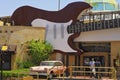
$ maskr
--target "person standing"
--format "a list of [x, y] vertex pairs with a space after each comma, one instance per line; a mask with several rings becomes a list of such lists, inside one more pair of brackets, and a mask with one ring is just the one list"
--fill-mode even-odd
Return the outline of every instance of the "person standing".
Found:
[[90, 64], [90, 69], [92, 73], [91, 72], [90, 77], [95, 77], [96, 76], [95, 63], [94, 58], [92, 58], [92, 59], [89, 64]]
[[96, 72], [96, 78], [101, 78], [101, 75], [97, 73], [101, 70], [100, 69], [99, 67], [101, 66], [101, 62], [98, 60], [100, 59], [96, 59], [95, 63], [96, 69], [97, 74]]

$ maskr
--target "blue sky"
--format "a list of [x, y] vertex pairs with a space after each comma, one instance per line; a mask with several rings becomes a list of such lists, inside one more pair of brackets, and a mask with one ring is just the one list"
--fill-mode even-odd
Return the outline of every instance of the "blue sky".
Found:
[[[0, 11], [0, 17], [4, 16], [8, 16], [12, 15], [12, 14], [15, 10], [16, 9], [19, 7], [26, 5], [28, 5], [38, 8], [52, 11], [57, 10], [58, 10], [58, 2], [59, 0], [1, 0], [0, 3], [1, 10]], [[81, 0], [60, 0], [61, 5], [60, 4], [61, 8], [62, 8], [68, 4], [68, 3], [76, 1], [83, 1]]]
[[[0, 13], [0, 17], [7, 16], [11, 16], [12, 14], [15, 10], [16, 9], [19, 7], [26, 5], [28, 5], [38, 8], [47, 10], [54, 11], [58, 10], [58, 2], [59, 0], [1, 0], [0, 3], [0, 8], [1, 6], [0, 10], [1, 8]], [[79, 1], [84, 1], [82, 0], [60, 0], [60, 9], [61, 8], [65, 7], [67, 4], [72, 2]], [[116, 0], [119, 1], [120, 3], [120, 0]]]

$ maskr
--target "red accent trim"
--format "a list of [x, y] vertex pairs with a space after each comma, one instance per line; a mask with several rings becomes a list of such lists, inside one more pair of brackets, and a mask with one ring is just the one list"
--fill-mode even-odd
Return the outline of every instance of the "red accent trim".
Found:
[[68, 43], [72, 49], [76, 50], [79, 55], [81, 55], [83, 52], [83, 50], [79, 49], [74, 46], [74, 42], [73, 42], [75, 38], [76, 38], [81, 34], [79, 33], [75, 33], [68, 38]]

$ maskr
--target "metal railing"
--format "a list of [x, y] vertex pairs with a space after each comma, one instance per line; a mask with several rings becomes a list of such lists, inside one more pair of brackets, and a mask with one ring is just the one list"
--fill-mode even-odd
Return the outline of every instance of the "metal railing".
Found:
[[79, 21], [77, 22], [76, 23], [76, 24], [69, 25], [67, 28], [68, 33], [76, 33], [89, 31], [100, 30], [105, 29], [116, 28], [120, 28], [120, 11], [116, 11], [112, 12], [98, 12], [90, 13], [82, 15]]
[[[87, 76], [91, 74], [93, 72], [91, 71], [89, 66], [71, 66], [69, 67], [70, 71], [70, 78], [71, 78], [75, 76]], [[116, 78], [116, 71], [114, 67], [96, 67], [94, 68], [99, 70], [95, 72], [97, 73], [95, 74], [99, 74], [102, 76], [100, 77], [105, 77], [105, 76], [114, 80], [118, 80]], [[100, 79], [99, 75], [98, 78], [99, 79]]]
[[44, 78], [40, 77], [39, 74], [38, 72], [37, 74], [37, 72], [33, 74], [33, 75], [28, 72], [23, 72], [25, 73], [21, 72], [23, 73], [15, 72], [17, 73], [11, 73], [9, 77], [4, 78], [3, 80], [48, 80], [49, 75], [48, 75]]
[[[67, 74], [65, 72], [62, 76], [60, 75], [56, 76], [58, 77], [54, 77], [54, 79], [66, 80], [71, 79], [91, 79], [90, 76], [90, 74], [93, 72], [91, 71], [89, 66], [70, 66], [68, 67], [69, 71], [69, 76], [65, 75]], [[26, 79], [31, 80], [49, 80], [49, 74], [45, 77], [47, 78], [41, 78], [37, 72], [35, 73], [31, 76], [32, 75], [28, 72], [24, 72], [20, 73], [19, 72], [17, 73], [11, 73], [11, 78], [10, 76], [8, 80], [10, 79], [11, 80], [28, 80]], [[95, 72], [97, 73], [95, 74], [100, 74], [101, 76], [98, 76], [98, 80], [100, 80], [102, 76], [102, 80], [103, 79], [106, 78], [108, 79], [106, 80], [112, 79], [113, 80], [117, 80], [116, 73], [116, 71], [114, 67], [96, 67], [94, 68], [99, 70]], [[18, 75], [15, 75], [16, 74]], [[34, 75], [36, 76], [33, 76]]]

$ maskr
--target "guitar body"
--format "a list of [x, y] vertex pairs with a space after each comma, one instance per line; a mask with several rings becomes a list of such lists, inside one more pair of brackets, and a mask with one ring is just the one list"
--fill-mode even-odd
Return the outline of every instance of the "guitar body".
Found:
[[76, 52], [81, 53], [81, 51], [74, 47], [72, 43], [73, 43], [74, 38], [76, 38], [77, 37], [79, 33], [73, 34], [75, 33], [68, 34], [67, 31], [67, 26], [73, 24], [75, 24], [82, 14], [82, 13], [91, 8], [92, 8], [88, 3], [82, 2], [75, 2], [68, 4], [66, 7], [58, 11], [48, 11], [40, 9], [35, 8], [28, 6], [24, 6], [19, 8], [15, 11], [11, 17], [11, 23], [12, 21], [14, 25], [31, 26], [36, 27], [34, 26], [41, 27], [46, 27], [47, 31], [46, 32], [46, 40], [52, 44], [55, 50], [56, 51], [64, 53], [71, 52]]
[[62, 23], [58, 23], [52, 22], [45, 20], [40, 19], [36, 19], [32, 22], [32, 26], [34, 27], [39, 26], [37, 27], [41, 26], [45, 26], [46, 28], [46, 33], [45, 40], [53, 45], [55, 51], [71, 52], [76, 52], [76, 51], [72, 49], [69, 45], [67, 41], [68, 41], [68, 38], [74, 33], [68, 34], [67, 31], [67, 26], [71, 24], [72, 22], [72, 20], [68, 21], [70, 22]]

